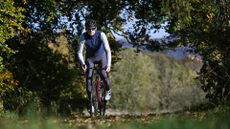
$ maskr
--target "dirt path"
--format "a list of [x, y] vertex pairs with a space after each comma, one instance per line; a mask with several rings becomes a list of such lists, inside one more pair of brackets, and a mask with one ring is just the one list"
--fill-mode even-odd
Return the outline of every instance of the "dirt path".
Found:
[[110, 109], [108, 109], [105, 116], [102, 116], [90, 117], [89, 113], [85, 111], [83, 114], [75, 114], [67, 120], [67, 121], [76, 125], [80, 125], [95, 124], [111, 124], [111, 122], [113, 122], [122, 121], [120, 122], [127, 121], [136, 120], [140, 121], [147, 122], [154, 119], [159, 119], [161, 116], [177, 112], [179, 111], [166, 111], [168, 110], [157, 112], [134, 112], [122, 111]]

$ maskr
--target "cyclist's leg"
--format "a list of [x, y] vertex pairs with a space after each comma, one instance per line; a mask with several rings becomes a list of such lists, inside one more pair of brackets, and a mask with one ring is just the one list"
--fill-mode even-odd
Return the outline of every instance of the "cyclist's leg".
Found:
[[87, 69], [86, 74], [86, 89], [89, 100], [90, 98], [91, 88], [92, 84], [92, 80], [93, 72], [94, 64], [92, 59], [89, 58], [87, 59], [86, 60]]
[[100, 65], [99, 63], [101, 71], [100, 74], [101, 72], [101, 77], [103, 81], [106, 86], [106, 91], [109, 91], [110, 89], [110, 81], [108, 73], [106, 72], [106, 68], [107, 62], [106, 64], [107, 61], [106, 56], [102, 56], [104, 57], [100, 60]]

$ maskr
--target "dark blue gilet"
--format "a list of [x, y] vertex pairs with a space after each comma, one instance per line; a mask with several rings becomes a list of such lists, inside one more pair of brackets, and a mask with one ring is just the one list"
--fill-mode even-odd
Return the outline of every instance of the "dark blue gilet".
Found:
[[84, 35], [85, 39], [86, 51], [86, 58], [96, 57], [101, 56], [104, 54], [105, 54], [104, 46], [102, 41], [101, 38], [101, 31], [99, 31], [97, 30], [93, 36], [88, 35], [85, 31]]

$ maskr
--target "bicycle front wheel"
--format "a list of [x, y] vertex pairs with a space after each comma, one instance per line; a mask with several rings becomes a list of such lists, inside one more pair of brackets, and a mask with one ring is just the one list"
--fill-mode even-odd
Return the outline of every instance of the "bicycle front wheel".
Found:
[[102, 82], [101, 81], [100, 88], [100, 92], [101, 90], [100, 94], [101, 98], [100, 97], [101, 102], [100, 109], [100, 115], [104, 116], [106, 112], [106, 105], [107, 101], [105, 99], [106, 92], [104, 83]]
[[97, 88], [96, 90], [97, 86], [96, 84], [93, 84], [91, 88], [90, 104], [90, 116], [97, 116], [98, 114], [98, 109], [99, 107], [97, 93]]

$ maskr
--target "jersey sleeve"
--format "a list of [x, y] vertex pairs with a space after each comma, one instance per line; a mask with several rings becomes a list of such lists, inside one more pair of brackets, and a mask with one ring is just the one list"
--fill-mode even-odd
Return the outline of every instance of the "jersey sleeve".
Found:
[[104, 32], [101, 32], [101, 39], [104, 44], [104, 46], [107, 58], [107, 66], [109, 66], [110, 68], [111, 64], [111, 52], [107, 37], [106, 36]]
[[81, 64], [84, 65], [85, 65], [84, 57], [83, 56], [83, 52], [85, 44], [85, 39], [83, 34], [80, 36], [78, 50], [77, 51], [78, 59], [79, 59]]

